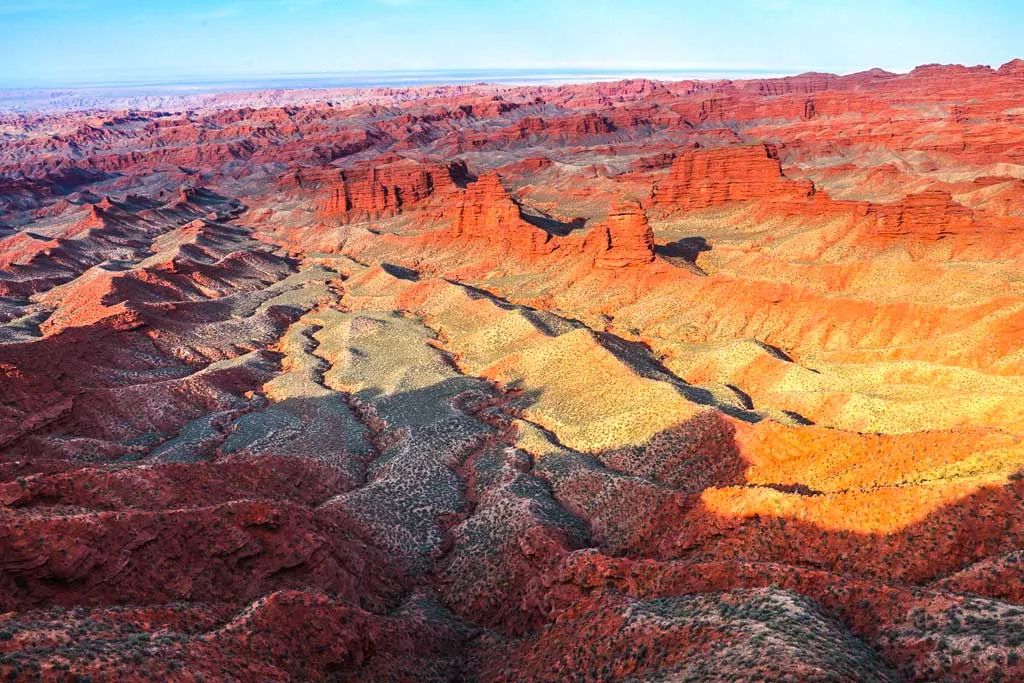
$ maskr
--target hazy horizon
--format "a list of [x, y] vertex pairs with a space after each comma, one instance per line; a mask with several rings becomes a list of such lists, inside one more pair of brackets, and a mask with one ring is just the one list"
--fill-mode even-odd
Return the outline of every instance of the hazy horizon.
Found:
[[485, 83], [489, 84], [510, 85], [539, 83], [584, 82], [633, 78], [648, 78], [652, 80], [684, 80], [689, 78], [706, 80], [756, 78], [795, 75], [802, 71], [791, 69], [670, 69], [660, 68], [596, 69], [567, 67], [536, 69], [480, 69], [458, 68], [427, 70], [385, 70], [288, 72], [259, 74], [230, 74], [180, 75], [161, 78], [145, 78], [141, 74], [133, 79], [126, 75], [104, 81], [60, 82], [43, 82], [25, 85], [0, 81], [0, 90], [91, 90], [146, 89], [194, 91], [222, 87], [229, 90], [242, 90], [266, 88], [316, 88], [407, 87]]
[[516, 4], [451, 0], [232, 0], [135, 3], [122, 0], [0, 0], [0, 88], [76, 88], [93, 86], [194, 84], [382, 74], [432, 74], [505, 72], [637, 73], [782, 75], [813, 71], [848, 73], [877, 67], [901, 73], [926, 62], [998, 65], [1020, 55], [1018, 35], [1024, 27], [1024, 7], [996, 0], [967, 4], [945, 0], [928, 3], [868, 0], [853, 7], [842, 3], [801, 0], [735, 0], [726, 10], [703, 3], [642, 0], [625, 7], [610, 0], [593, 0], [585, 5], [567, 0], [524, 0]]

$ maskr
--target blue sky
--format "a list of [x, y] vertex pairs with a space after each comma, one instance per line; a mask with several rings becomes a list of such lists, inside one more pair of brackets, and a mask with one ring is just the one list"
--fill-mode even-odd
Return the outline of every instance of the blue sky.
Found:
[[795, 72], [812, 69], [848, 72], [876, 66], [901, 71], [923, 62], [1000, 63], [1024, 54], [1024, 2], [985, 0], [955, 2], [948, 0], [722, 0], [505, 0], [147, 0], [0, 0], [0, 84], [69, 84], [98, 81], [265, 76], [292, 73], [396, 70], [577, 68], [600, 69], [727, 69]]

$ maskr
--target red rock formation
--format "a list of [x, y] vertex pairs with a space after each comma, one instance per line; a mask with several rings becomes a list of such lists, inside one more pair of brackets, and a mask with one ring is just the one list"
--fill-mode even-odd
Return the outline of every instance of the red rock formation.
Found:
[[539, 117], [525, 117], [518, 122], [516, 129], [519, 137], [523, 138], [533, 135], [543, 135], [547, 134], [564, 137], [569, 136], [575, 138], [590, 136], [609, 134], [615, 131], [615, 126], [605, 118], [594, 112], [590, 112], [581, 116], [574, 116], [551, 119], [546, 119]]
[[544, 157], [529, 157], [511, 164], [499, 168], [502, 175], [509, 174], [530, 174], [540, 172], [552, 167], [554, 162], [550, 158]]
[[669, 167], [679, 154], [676, 152], [662, 152], [653, 155], [641, 157], [635, 160], [631, 164], [631, 170], [643, 172], [653, 170], [657, 170]]
[[754, 90], [761, 96], [771, 96], [786, 95], [794, 93], [801, 94], [808, 94], [827, 90], [841, 78], [834, 74], [815, 72], [809, 72], [794, 76], [779, 78], [745, 81], [738, 84], [740, 89], [748, 92]]
[[551, 237], [548, 233], [524, 220], [519, 206], [504, 188], [497, 174], [488, 173], [482, 175], [464, 191], [458, 204], [446, 211], [446, 217], [451, 218], [451, 226], [447, 232], [449, 238], [454, 240], [483, 241], [500, 250], [519, 252], [528, 255], [536, 255], [550, 252], [552, 248]]
[[674, 161], [667, 177], [656, 185], [653, 195], [654, 203], [659, 206], [688, 210], [706, 208], [734, 201], [766, 199], [792, 199], [811, 197], [814, 192], [813, 183], [786, 180], [775, 150], [765, 144], [752, 146], [694, 150], [681, 155]]
[[[757, 201], [763, 218], [781, 217], [796, 218], [811, 226], [823, 219], [840, 219], [849, 222], [865, 240], [878, 245], [936, 243], [947, 238], [951, 249], [985, 248], [985, 235], [991, 248], [985, 253], [994, 253], [1024, 229], [1024, 222], [1014, 217], [985, 218], [954, 200], [948, 190], [938, 189], [912, 193], [895, 202], [838, 201], [817, 190], [813, 182], [786, 178], [774, 149], [767, 145], [690, 151], [677, 157], [667, 176], [657, 183], [653, 192], [653, 206], [668, 212], [706, 209], [735, 202]], [[889, 164], [876, 167], [867, 176], [878, 185], [884, 183], [897, 187], [902, 176]], [[842, 168], [830, 172], [841, 174]]]
[[909, 195], [897, 204], [870, 204], [866, 210], [867, 216], [878, 221], [872, 229], [873, 235], [883, 239], [912, 238], [916, 240], [935, 241], [948, 237], [976, 233], [978, 228], [971, 210], [954, 201], [947, 190], [935, 190]]
[[599, 237], [599, 251], [596, 261], [597, 267], [615, 269], [633, 266], [640, 266], [654, 261], [654, 234], [647, 222], [646, 215], [638, 202], [627, 202], [615, 205], [610, 212], [607, 221], [596, 229]]
[[456, 163], [445, 165], [422, 164], [410, 159], [395, 157], [385, 157], [342, 171], [317, 203], [317, 215], [322, 218], [343, 223], [365, 220], [373, 220], [393, 215], [434, 195], [451, 192], [456, 187], [456, 179], [460, 180], [466, 176], [465, 164]]
[[999, 75], [1019, 78], [1024, 76], [1024, 59], [1018, 59], [1020, 58], [1011, 60], [1000, 66], [997, 72]]
[[102, 207], [97, 204], [93, 204], [88, 207], [87, 214], [82, 220], [79, 225], [83, 229], [93, 228], [101, 228], [105, 226], [104, 217], [107, 207]]
[[[285, 91], [135, 99], [136, 112], [0, 113], [0, 680], [514, 680], [611, 679], [1016, 680], [1024, 678], [1024, 408], [1022, 264], [1024, 260], [1024, 61], [998, 68], [930, 65], [910, 73], [810, 74], [780, 79], [663, 83], [642, 80], [552, 87], [448, 86], [407, 89]], [[467, 186], [461, 155], [487, 173]], [[87, 107], [93, 96], [60, 95], [60, 100]]]

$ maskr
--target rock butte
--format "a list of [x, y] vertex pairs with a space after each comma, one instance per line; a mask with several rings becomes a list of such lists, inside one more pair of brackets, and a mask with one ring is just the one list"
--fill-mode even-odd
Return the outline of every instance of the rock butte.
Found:
[[1024, 61], [995, 68], [926, 64], [905, 75], [878, 71], [742, 81], [622, 82], [552, 87], [457, 86], [407, 89], [284, 91], [123, 100], [123, 112], [72, 100], [70, 110], [0, 115], [0, 676], [6, 680], [830, 680], [1019, 680], [1024, 678], [1024, 288]]

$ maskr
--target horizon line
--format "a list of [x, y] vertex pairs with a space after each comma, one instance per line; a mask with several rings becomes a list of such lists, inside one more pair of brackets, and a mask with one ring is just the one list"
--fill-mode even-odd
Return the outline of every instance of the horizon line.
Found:
[[[127, 77], [129, 70], [122, 70], [120, 77], [107, 80], [55, 81], [0, 81], [0, 91], [9, 92], [73, 91], [135, 89], [145, 88], [191, 90], [208, 89], [215, 86], [226, 86], [233, 91], [328, 89], [410, 88], [440, 86], [481, 85], [506, 86], [581, 83], [645, 78], [669, 83], [673, 79], [658, 79], [657, 75], [671, 75], [680, 80], [735, 80], [749, 80], [759, 78], [784, 78], [814, 73], [842, 76], [879, 70], [896, 75], [906, 75], [918, 67], [936, 65], [953, 67], [997, 69], [1000, 65], [931, 62], [897, 69], [880, 67], [837, 69], [831, 68], [686, 65], [674, 66], [659, 65], [614, 67], [585, 65], [572, 66], [503, 67], [485, 68], [451, 67], [432, 69], [401, 69], [313, 71], [190, 73], [133, 79]], [[285, 83], [289, 81], [331, 81], [343, 78], [353, 81], [346, 83]], [[397, 80], [393, 82], [373, 80], [386, 77]], [[578, 76], [589, 77], [578, 81], [571, 80]], [[750, 78], [729, 78], [730, 74]], [[487, 76], [501, 76], [494, 80], [487, 80]], [[276, 79], [285, 82], [279, 85], [272, 84]]]
[[796, 75], [809, 72], [806, 68], [794, 67], [771, 68], [767, 67], [707, 66], [627, 66], [621, 67], [567, 66], [473, 68], [451, 67], [432, 69], [315, 70], [311, 71], [187, 73], [135, 78], [124, 72], [108, 79], [58, 80], [0, 81], [0, 89], [15, 90], [77, 89], [158, 86], [200, 86], [263, 81], [277, 79], [284, 80], [350, 78], [356, 80], [368, 80], [378, 76], [399, 77], [459, 77], [459, 81], [451, 84], [461, 85], [466, 83], [462, 79], [486, 75], [519, 76], [565, 76], [584, 75], [590, 76], [635, 74], [638, 78], [645, 74], [773, 74]]

